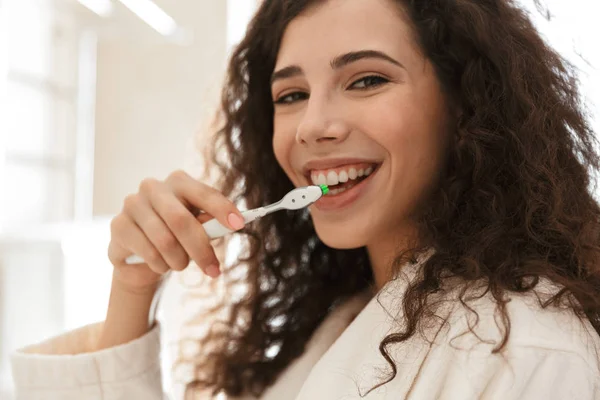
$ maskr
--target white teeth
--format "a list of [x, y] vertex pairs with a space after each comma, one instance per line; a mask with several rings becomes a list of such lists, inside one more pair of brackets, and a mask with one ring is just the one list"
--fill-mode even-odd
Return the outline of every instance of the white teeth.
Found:
[[348, 175], [346, 171], [341, 171], [338, 176], [339, 180], [340, 183], [344, 183], [348, 181]]
[[327, 180], [324, 174], [314, 175], [315, 174], [311, 175], [311, 180], [314, 185], [323, 185], [327, 184]]
[[332, 170], [326, 173], [312, 174], [310, 175], [311, 180], [314, 185], [325, 185], [334, 186], [340, 183], [345, 183], [351, 180], [355, 180], [361, 177], [365, 177], [370, 175], [374, 170], [374, 166], [370, 166], [367, 168], [357, 169], [353, 167], [346, 170], [340, 170], [338, 174]]
[[324, 174], [321, 173], [320, 175], [319, 173], [316, 184], [319, 185], [323, 185], [327, 184], [327, 180]]
[[330, 171], [327, 175], [327, 179], [326, 184], [330, 186], [333, 186], [338, 184], [339, 182], [337, 173], [333, 171]]
[[350, 168], [348, 173], [348, 177], [353, 180], [355, 180], [357, 177], [357, 172], [355, 168]]

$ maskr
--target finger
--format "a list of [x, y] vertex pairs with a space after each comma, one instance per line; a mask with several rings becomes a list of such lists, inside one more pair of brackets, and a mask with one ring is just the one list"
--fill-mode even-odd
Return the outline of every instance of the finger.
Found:
[[172, 187], [177, 196], [184, 204], [188, 208], [197, 208], [214, 217], [223, 225], [235, 231], [243, 228], [245, 224], [244, 219], [234, 203], [217, 190], [194, 179], [184, 172], [177, 172], [168, 177], [166, 183]]
[[200, 213], [196, 216], [196, 220], [200, 223], [202, 224], [214, 218], [213, 216], [207, 213]]
[[[128, 208], [127, 212], [133, 220], [140, 228], [170, 268], [179, 271], [185, 269], [189, 263], [189, 258], [183, 247], [169, 228], [162, 218], [152, 206], [150, 200], [141, 196], [137, 196], [137, 201], [135, 205]], [[153, 196], [159, 191], [165, 190], [165, 185], [157, 183], [156, 187], [152, 189], [151, 195]]]
[[151, 205], [157, 212], [186, 252], [206, 274], [212, 277], [218, 276], [218, 260], [208, 237], [201, 224], [193, 214], [181, 202], [173, 193], [170, 189], [166, 189], [154, 191], [150, 198]]
[[164, 274], [170, 269], [160, 253], [151, 242], [136, 223], [127, 214], [122, 214], [111, 221], [111, 237], [113, 238], [109, 245], [109, 258], [113, 265], [118, 265], [122, 266], [126, 265], [124, 260], [130, 255], [135, 254], [141, 257], [150, 269], [158, 274]]

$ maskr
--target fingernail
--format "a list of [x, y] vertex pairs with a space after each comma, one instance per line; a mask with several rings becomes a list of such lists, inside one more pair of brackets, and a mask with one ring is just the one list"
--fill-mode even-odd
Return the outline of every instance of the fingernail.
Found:
[[242, 229], [245, 225], [244, 221], [241, 217], [234, 213], [230, 213], [228, 217], [228, 221], [231, 227], [236, 230]]
[[205, 271], [207, 275], [213, 278], [215, 278], [219, 276], [220, 274], [220, 270], [218, 266], [219, 265], [209, 265], [211, 266], [207, 267]]

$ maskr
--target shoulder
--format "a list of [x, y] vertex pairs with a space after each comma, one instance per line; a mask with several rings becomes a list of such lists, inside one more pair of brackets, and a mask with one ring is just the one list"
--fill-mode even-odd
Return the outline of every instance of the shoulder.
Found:
[[522, 352], [533, 353], [549, 357], [558, 355], [562, 358], [578, 359], [582, 365], [586, 365], [596, 376], [600, 376], [600, 337], [587, 318], [578, 316], [573, 310], [565, 305], [560, 306], [552, 305], [544, 306], [544, 302], [561, 289], [555, 284], [546, 280], [541, 280], [534, 290], [526, 293], [506, 293], [506, 316], [502, 314], [491, 293], [475, 293], [464, 305], [459, 301], [452, 301], [446, 327], [441, 336], [442, 340], [457, 346], [481, 346], [490, 350], [500, 346], [503, 340], [505, 331], [510, 330], [503, 352], [508, 353]]

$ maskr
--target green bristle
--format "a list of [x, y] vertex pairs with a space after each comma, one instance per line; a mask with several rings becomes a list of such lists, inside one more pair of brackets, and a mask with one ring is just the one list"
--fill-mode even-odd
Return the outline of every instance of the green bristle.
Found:
[[320, 185], [319, 185], [322, 191], [322, 194], [325, 195], [329, 192], [329, 189], [327, 185], [323, 184], [322, 184]]

